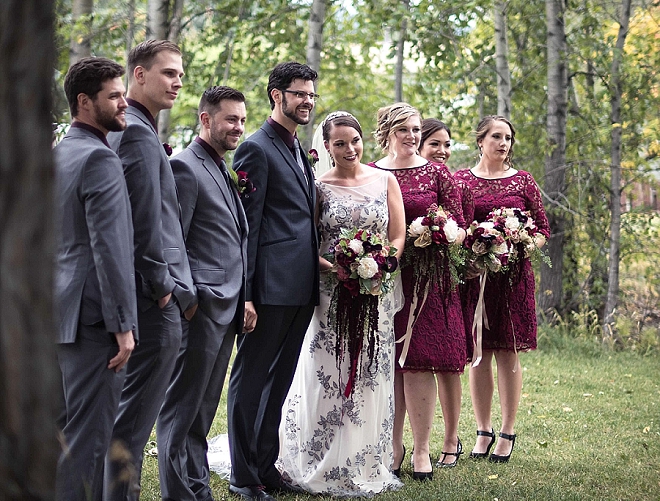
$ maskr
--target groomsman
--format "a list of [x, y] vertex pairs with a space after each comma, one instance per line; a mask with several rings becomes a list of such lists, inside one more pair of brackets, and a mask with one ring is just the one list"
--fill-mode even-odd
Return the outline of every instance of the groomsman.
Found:
[[247, 255], [247, 223], [237, 188], [228, 171], [224, 156], [227, 151], [236, 149], [246, 121], [245, 99], [242, 93], [229, 87], [219, 86], [207, 89], [201, 98], [199, 106], [200, 134], [188, 147], [171, 161], [179, 195], [186, 245], [198, 299], [198, 309], [191, 321], [183, 320], [183, 340], [175, 372], [157, 422], [158, 454], [162, 500], [167, 501], [213, 501], [209, 484], [210, 474], [207, 459], [207, 437], [217, 410], [236, 334], [243, 328]]
[[[126, 379], [113, 432], [113, 445], [106, 461], [104, 497], [106, 501], [138, 500], [144, 447], [153, 428], [175, 365], [181, 342], [181, 315], [191, 320], [196, 308], [196, 299], [186, 252], [174, 178], [165, 149], [158, 139], [155, 117], [159, 111], [171, 108], [182, 85], [183, 70], [181, 52], [175, 44], [162, 40], [149, 40], [138, 45], [130, 51], [128, 58], [129, 87], [127, 96], [126, 131], [108, 134], [109, 143], [121, 159], [130, 198], [134, 230], [136, 279], [140, 341], [128, 365]], [[131, 454], [126, 463], [125, 449]]]
[[319, 297], [318, 241], [314, 220], [316, 197], [313, 174], [296, 136], [297, 125], [308, 123], [317, 97], [313, 88], [318, 74], [305, 64], [290, 62], [277, 65], [270, 74], [267, 89], [272, 111], [271, 117], [236, 150], [234, 169], [245, 171], [256, 189], [242, 198], [249, 225], [247, 296], [244, 333], [237, 340], [238, 349], [232, 370], [228, 395], [228, 422], [232, 469], [229, 490], [245, 499], [273, 500], [269, 493], [294, 490], [292, 486], [284, 481], [274, 465], [279, 453], [279, 427], [282, 407], [294, 375], [303, 339]]
[[106, 136], [109, 131], [121, 131], [126, 127], [125, 114], [127, 104], [124, 98], [123, 67], [105, 58], [84, 58], [71, 67], [66, 76], [64, 86], [73, 121], [67, 134], [55, 148], [55, 198], [57, 205], [58, 244], [55, 275], [55, 299], [59, 317], [57, 336], [59, 362], [63, 385], [64, 408], [58, 424], [62, 427], [64, 442], [57, 469], [57, 499], [61, 501], [100, 501], [102, 497], [104, 460], [109, 444], [126, 372], [125, 366], [133, 349], [137, 319], [133, 265], [133, 232], [129, 200], [120, 160], [107, 143]]

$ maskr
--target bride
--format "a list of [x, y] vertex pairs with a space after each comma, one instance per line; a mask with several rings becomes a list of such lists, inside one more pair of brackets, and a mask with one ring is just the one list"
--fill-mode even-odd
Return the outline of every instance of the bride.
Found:
[[[367, 343], [363, 343], [360, 367], [352, 384], [352, 391], [347, 390], [348, 357], [344, 357], [338, 370], [335, 350], [336, 333], [328, 327], [328, 310], [336, 281], [330, 262], [320, 256], [321, 278], [321, 299], [306, 335], [294, 379], [282, 411], [283, 420], [280, 429], [280, 457], [278, 464], [285, 478], [308, 492], [345, 497], [370, 496], [402, 485], [392, 473], [392, 437], [394, 414], [393, 380], [394, 376], [394, 344], [393, 317], [401, 305], [396, 299], [396, 291], [382, 296], [378, 304], [379, 314], [373, 365], [368, 354]], [[334, 166], [316, 180], [318, 197], [317, 216], [321, 237], [320, 255], [327, 253], [331, 244], [337, 239], [342, 228], [357, 228], [379, 233], [398, 249], [397, 258], [402, 254], [405, 237], [404, 209], [399, 185], [391, 173], [371, 168], [361, 163], [363, 148], [361, 128], [357, 120], [347, 112], [330, 113], [321, 125], [324, 146]]]

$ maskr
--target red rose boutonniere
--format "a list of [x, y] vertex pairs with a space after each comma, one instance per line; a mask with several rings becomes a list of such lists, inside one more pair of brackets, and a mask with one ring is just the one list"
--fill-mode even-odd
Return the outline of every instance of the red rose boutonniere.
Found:
[[313, 168], [318, 161], [319, 161], [319, 155], [316, 149], [311, 149], [308, 151], [309, 155], [308, 159]]
[[173, 151], [172, 147], [167, 143], [162, 143], [163, 147], [168, 157], [172, 155]]
[[246, 172], [242, 171], [235, 171], [232, 169], [228, 169], [230, 175], [235, 185], [240, 196], [254, 192], [256, 188], [248, 177]]

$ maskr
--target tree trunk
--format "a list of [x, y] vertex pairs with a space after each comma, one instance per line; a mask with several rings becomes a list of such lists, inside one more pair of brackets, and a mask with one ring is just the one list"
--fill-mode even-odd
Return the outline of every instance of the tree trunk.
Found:
[[[135, 29], [135, 0], [128, 0], [127, 7], [127, 15], [128, 23], [126, 35], [125, 40], [125, 61], [128, 61], [128, 56], [132, 48], [134, 43]], [[125, 86], [128, 87], [128, 72], [126, 72], [125, 77]]]
[[92, 24], [91, 15], [93, 11], [93, 0], [73, 0], [72, 7], [72, 19], [75, 26], [76, 22], [84, 29], [80, 30], [76, 29], [72, 35], [70, 46], [69, 66], [75, 64], [78, 60], [91, 55], [91, 51], [90, 34], [92, 30]]
[[545, 157], [545, 169], [544, 190], [547, 197], [547, 212], [551, 233], [547, 248], [552, 265], [552, 269], [542, 262], [539, 304], [541, 312], [547, 312], [558, 309], [562, 301], [563, 263], [564, 257], [563, 253], [566, 221], [562, 207], [553, 202], [561, 202], [566, 191], [565, 176], [566, 123], [567, 115], [567, 95], [568, 85], [566, 63], [566, 40], [564, 20], [565, 0], [546, 0], [547, 44], [547, 88], [548, 102], [546, 122], [547, 132], [547, 149]]
[[162, 40], [167, 38], [168, 30], [168, 21], [170, 0], [148, 0], [147, 9], [147, 20], [146, 39], [153, 39]]
[[401, 22], [396, 50], [395, 73], [395, 101], [399, 102], [403, 101], [403, 76], [405, 41], [406, 41], [409, 10], [409, 0], [404, 0], [402, 1], [404, 12]]
[[613, 56], [611, 71], [610, 97], [611, 109], [611, 187], [610, 209], [611, 213], [608, 285], [603, 324], [603, 340], [605, 344], [611, 345], [618, 337], [615, 331], [615, 311], [618, 303], [619, 287], [620, 243], [621, 209], [621, 140], [622, 132], [621, 109], [622, 86], [621, 81], [621, 66], [623, 58], [623, 51], [628, 31], [631, 9], [631, 0], [622, 0], [619, 24], [620, 24]]
[[[172, 16], [172, 18], [169, 22], [169, 27], [167, 31], [167, 39], [172, 42], [178, 43], [181, 27], [183, 14], [184, 0], [175, 0]], [[158, 125], [159, 137], [162, 142], [168, 142], [170, 134], [171, 114], [171, 109], [165, 109], [160, 112], [158, 118]]]
[[[306, 64], [319, 73], [320, 65], [321, 51], [323, 47], [323, 33], [326, 11], [326, 0], [313, 0], [311, 8], [309, 23], [309, 30], [306, 54]], [[311, 147], [314, 131], [315, 107], [311, 114], [309, 123], [303, 128], [304, 132], [304, 136], [302, 139], [302, 146], [304, 151], [308, 151]], [[315, 87], [319, 86], [317, 81]]]
[[0, 4], [0, 30], [3, 42], [0, 61], [3, 70], [0, 74], [0, 132], [3, 144], [0, 154], [0, 500], [54, 500], [55, 470], [59, 448], [56, 440], [55, 417], [61, 391], [61, 380], [55, 356], [53, 305], [53, 203], [52, 196], [53, 170], [51, 148], [52, 138], [51, 111], [52, 107], [51, 84], [55, 62], [53, 40], [53, 0], [3, 0]]
[[510, 120], [511, 106], [511, 82], [510, 71], [508, 63], [508, 50], [506, 20], [506, 11], [508, 7], [508, 2], [503, 0], [495, 0], [494, 5], [494, 16], [496, 47], [496, 61], [497, 83], [498, 107], [498, 114]]

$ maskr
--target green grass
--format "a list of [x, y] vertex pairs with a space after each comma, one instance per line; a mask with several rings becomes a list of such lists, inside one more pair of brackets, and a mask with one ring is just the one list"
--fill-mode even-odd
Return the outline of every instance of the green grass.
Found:
[[[463, 376], [464, 397], [459, 432], [466, 450], [455, 469], [435, 470], [433, 482], [413, 482], [408, 454], [403, 469], [404, 488], [397, 492], [381, 494], [378, 498], [384, 500], [654, 500], [660, 499], [660, 356], [644, 356], [628, 352], [603, 352], [583, 342], [563, 340], [560, 348], [540, 338], [541, 349], [521, 355], [523, 371], [523, 393], [516, 426], [517, 440], [511, 461], [507, 464], [492, 464], [467, 458], [475, 439], [475, 427], [467, 383], [467, 375]], [[147, 457], [144, 464], [142, 501], [160, 500], [156, 457]], [[432, 457], [437, 461], [442, 445], [442, 421], [439, 404], [432, 437]], [[213, 474], [212, 486], [216, 500], [236, 500], [227, 491], [228, 483]], [[226, 432], [226, 402], [223, 397], [211, 436]], [[331, 498], [299, 495], [277, 497], [283, 500], [323, 500]], [[499, 425], [499, 402], [494, 401], [494, 427]], [[406, 440], [408, 451], [413, 447], [408, 426]]]

